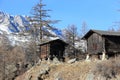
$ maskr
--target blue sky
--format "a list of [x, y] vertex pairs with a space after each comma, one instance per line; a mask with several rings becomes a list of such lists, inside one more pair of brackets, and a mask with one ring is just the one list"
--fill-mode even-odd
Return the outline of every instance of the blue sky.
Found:
[[[81, 27], [83, 22], [85, 21], [87, 24], [89, 28], [89, 29], [93, 29], [106, 30], [110, 29], [110, 27], [115, 27], [112, 25], [116, 24], [113, 22], [116, 22], [120, 21], [120, 12], [118, 11], [120, 8], [120, 0], [43, 0], [43, 4], [44, 2], [47, 6], [46, 5], [45, 9], [51, 9], [52, 11], [48, 13], [51, 15], [51, 19], [56, 20], [60, 20], [62, 21], [55, 25], [55, 26], [61, 29], [62, 29], [68, 26], [69, 25], [73, 24], [77, 26], [79, 30]], [[4, 12], [8, 13], [12, 15], [30, 15], [30, 12], [32, 8], [35, 4], [39, 2], [39, 0], [0, 0], [0, 10]], [[115, 28], [117, 28], [116, 26]]]

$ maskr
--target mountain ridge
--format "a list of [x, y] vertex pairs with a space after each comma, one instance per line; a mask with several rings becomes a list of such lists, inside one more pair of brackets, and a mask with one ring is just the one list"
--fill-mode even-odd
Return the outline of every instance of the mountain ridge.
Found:
[[[19, 33], [25, 33], [25, 32], [30, 30], [34, 28], [33, 27], [31, 23], [27, 18], [29, 18], [27, 16], [17, 15], [14, 16], [3, 12], [1, 10], [0, 13], [0, 34], [6, 34], [11, 41], [15, 41], [13, 40], [18, 41], [24, 41], [22, 42], [27, 41], [29, 41], [27, 40], [24, 38], [19, 39], [18, 36], [19, 36], [20, 38]], [[58, 38], [63, 38], [62, 31], [58, 29], [48, 25], [44, 26], [43, 27], [43, 31], [45, 34], [49, 34], [49, 39], [52, 39], [57, 37]], [[30, 40], [30, 35], [31, 37], [33, 36], [29, 34], [25, 36], [28, 37], [29, 37], [29, 40]], [[23, 37], [22, 35], [21, 37]], [[21, 40], [22, 39], [24, 40]]]

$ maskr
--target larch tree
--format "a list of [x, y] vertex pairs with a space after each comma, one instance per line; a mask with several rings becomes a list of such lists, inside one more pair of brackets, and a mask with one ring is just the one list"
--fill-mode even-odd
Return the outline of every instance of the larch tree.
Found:
[[[0, 77], [2, 80], [6, 80], [11, 78], [15, 76], [14, 73], [15, 70], [16, 72], [16, 69], [13, 70], [13, 67], [14, 69], [16, 64], [26, 58], [23, 57], [24, 54], [22, 52], [24, 51], [19, 48], [18, 47], [16, 51], [16, 47], [14, 46], [15, 47], [11, 46], [10, 41], [8, 38], [7, 36], [6, 38], [6, 34], [2, 34], [4, 35], [0, 35], [1, 40], [0, 43], [0, 63], [1, 61], [0, 68]], [[12, 67], [9, 67], [10, 66]]]
[[39, 39], [38, 39], [41, 43], [42, 41], [42, 36], [43, 38], [42, 30], [43, 24], [47, 24], [48, 22], [48, 20], [44, 20], [49, 17], [51, 17], [46, 13], [51, 10], [47, 10], [43, 9], [44, 5], [45, 7], [46, 5], [42, 3], [42, 0], [40, 0], [38, 4], [37, 4], [32, 8], [32, 12], [31, 12], [33, 16], [32, 15], [31, 20], [35, 29], [34, 31], [37, 35], [38, 34]]
[[76, 57], [75, 47], [75, 43], [78, 35], [77, 31], [77, 27], [74, 25], [69, 25], [64, 31], [64, 35], [66, 40], [69, 44], [68, 49], [66, 51], [70, 57], [73, 56], [71, 57]]
[[115, 32], [115, 29], [112, 27], [108, 29], [108, 31], [113, 32]]
[[[80, 38], [82, 38], [87, 32], [88, 32], [89, 28], [86, 22], [84, 21], [83, 20], [81, 27], [80, 34]], [[81, 42], [85, 44], [81, 46], [83, 53], [86, 53], [87, 48], [87, 44], [86, 40], [82, 40], [82, 39], [80, 40], [80, 44]]]
[[114, 22], [114, 29], [113, 27], [114, 31], [119, 32], [120, 32], [120, 21], [116, 21], [118, 22]]
[[47, 9], [43, 8], [47, 5], [45, 4], [43, 4], [42, 0], [40, 0], [39, 3], [38, 3], [34, 6], [33, 7], [31, 11], [32, 17], [31, 15], [29, 19], [30, 21], [32, 26], [32, 30], [31, 30], [33, 38], [32, 43], [34, 47], [33, 46], [34, 50], [34, 53], [38, 55], [39, 53], [40, 47], [39, 49], [39, 44], [43, 43], [45, 40], [43, 40], [44, 36], [47, 36], [48, 37], [45, 32], [44, 27], [44, 26], [48, 28], [52, 27], [49, 25], [52, 24], [59, 22], [59, 20], [52, 20], [50, 19], [50, 15], [47, 13], [52, 10]]
[[42, 43], [43, 35], [44, 37], [43, 32], [43, 26], [50, 27], [50, 25], [48, 25], [52, 23], [53, 24], [59, 22], [59, 20], [52, 20], [48, 19], [50, 18], [50, 15], [47, 13], [52, 10], [48, 9], [44, 9], [44, 8], [46, 5], [47, 4], [43, 4], [42, 1], [43, 0], [40, 0], [38, 4], [37, 4], [33, 7], [31, 12], [32, 16], [31, 16], [30, 20], [33, 24], [35, 34], [36, 34], [39, 36], [37, 37], [39, 42]]
[[88, 27], [86, 22], [84, 20], [81, 27], [81, 35], [79, 36], [84, 36], [88, 30]]

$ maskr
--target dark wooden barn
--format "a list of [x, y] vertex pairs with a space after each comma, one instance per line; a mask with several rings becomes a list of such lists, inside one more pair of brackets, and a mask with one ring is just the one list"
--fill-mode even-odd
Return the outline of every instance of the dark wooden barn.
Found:
[[101, 56], [101, 53], [103, 57], [104, 55], [104, 57], [101, 58], [104, 59], [105, 55], [107, 55], [108, 58], [114, 56], [119, 53], [120, 53], [120, 32], [116, 32], [106, 31], [95, 30], [91, 30], [87, 33], [86, 34], [83, 38], [84, 39], [87, 41], [87, 52], [90, 54], [98, 54], [96, 55], [100, 54]]
[[67, 45], [67, 43], [60, 39], [57, 39], [53, 40], [40, 44], [40, 59], [46, 59], [50, 58], [51, 60], [55, 57], [59, 59], [59, 60], [63, 60], [64, 59], [63, 55], [64, 55], [65, 48]]

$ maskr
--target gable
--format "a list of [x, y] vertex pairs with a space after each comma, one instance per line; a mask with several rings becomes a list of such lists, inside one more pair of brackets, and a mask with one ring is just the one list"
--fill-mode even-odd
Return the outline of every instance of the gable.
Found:
[[112, 32], [108, 31], [96, 30], [91, 30], [89, 31], [84, 35], [82, 39], [87, 39], [94, 33], [96, 33], [101, 36], [120, 36], [120, 32]]
[[45, 42], [41, 44], [40, 45], [40, 46], [48, 44], [57, 43], [55, 42], [60, 43], [66, 46], [67, 45], [69, 45], [67, 43], [60, 39], [55, 39], [57, 40], [53, 40], [46, 42]]

